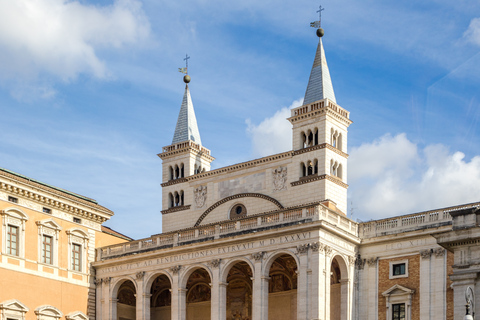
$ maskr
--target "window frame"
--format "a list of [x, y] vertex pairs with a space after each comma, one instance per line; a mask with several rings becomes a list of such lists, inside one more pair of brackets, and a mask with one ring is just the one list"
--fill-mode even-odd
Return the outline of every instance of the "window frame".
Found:
[[[89, 237], [88, 232], [82, 229], [78, 228], [73, 228], [66, 231], [68, 238], [68, 270], [77, 273], [81, 273], [85, 274], [88, 273], [88, 251]], [[80, 250], [79, 255], [79, 262], [80, 270], [76, 270], [73, 262], [74, 260], [74, 245], [78, 245]]]
[[399, 304], [405, 304], [405, 320], [411, 320], [411, 314], [412, 298], [415, 291], [414, 289], [410, 289], [400, 285], [396, 284], [386, 291], [382, 293], [382, 296], [385, 297], [386, 309], [386, 320], [393, 320], [393, 306]]
[[[53, 219], [45, 219], [47, 220], [36, 221], [38, 228], [38, 262], [45, 265], [51, 266], [58, 267], [58, 251], [59, 234], [62, 229], [60, 225], [56, 223]], [[44, 236], [48, 236], [52, 238], [51, 249], [51, 263], [44, 262], [43, 255]]]
[[[18, 258], [25, 259], [25, 225], [29, 218], [22, 210], [15, 208], [8, 208], [4, 210], [0, 210], [0, 214], [1, 214], [3, 218], [2, 225], [2, 254]], [[14, 255], [8, 252], [8, 230], [9, 226], [14, 226], [18, 228], [17, 244], [17, 248], [18, 254]]]
[[[402, 260], [398, 260], [390, 261], [389, 264], [389, 279], [406, 278], [408, 278], [409, 274], [408, 269], [408, 259], [404, 259]], [[394, 275], [394, 266], [399, 265], [400, 265], [403, 264], [405, 265], [405, 273], [403, 274], [398, 275]]]
[[[396, 304], [391, 304], [392, 320], [404, 320], [406, 319], [406, 304], [404, 303], [394, 303]], [[403, 319], [401, 318], [401, 310], [398, 310], [398, 318], [395, 317], [396, 309], [395, 307], [401, 307], [399, 306], [403, 306], [403, 315], [404, 315]]]
[[[42, 236], [42, 251], [41, 262], [45, 264], [52, 265], [53, 265], [53, 256], [54, 252], [53, 243], [53, 236], [44, 234]], [[47, 253], [49, 253], [49, 255], [47, 258]]]
[[17, 299], [13, 299], [5, 301], [4, 301], [0, 303], [0, 319], [2, 320], [7, 319], [22, 320], [26, 320], [25, 316], [26, 314], [29, 310], [29, 308], [27, 307]]

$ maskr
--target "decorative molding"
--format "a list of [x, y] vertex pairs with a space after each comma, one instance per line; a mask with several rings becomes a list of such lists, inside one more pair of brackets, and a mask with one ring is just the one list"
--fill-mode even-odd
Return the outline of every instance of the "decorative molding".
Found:
[[194, 189], [194, 195], [195, 203], [197, 208], [201, 208], [205, 206], [207, 197], [207, 186], [200, 186]]
[[434, 252], [437, 257], [442, 256], [446, 255], [445, 254], [445, 249], [443, 248], [437, 248], [433, 250], [435, 251]]
[[432, 250], [430, 249], [420, 250], [420, 255], [422, 259], [426, 259], [430, 258], [431, 254], [432, 254]]
[[309, 244], [303, 244], [298, 246], [297, 245], [296, 251], [297, 249], [297, 253], [302, 254], [304, 254], [308, 252]]
[[106, 277], [100, 280], [104, 281], [103, 282], [103, 283], [108, 284], [111, 282], [112, 278], [113, 277]]
[[167, 182], [161, 184], [162, 187], [164, 187], [177, 184], [186, 182], [189, 181], [185, 178], [177, 178], [179, 179], [174, 179]]
[[348, 260], [350, 265], [354, 265], [357, 259], [356, 257], [352, 256], [348, 256]]
[[360, 255], [358, 255], [356, 260], [355, 265], [359, 270], [363, 270], [364, 268], [365, 262], [366, 264], [366, 259], [362, 259]]
[[251, 257], [256, 261], [260, 261], [266, 256], [266, 252], [264, 251], [260, 252], [259, 252], [251, 254]]
[[263, 194], [257, 193], [242, 193], [234, 195], [222, 199], [218, 201], [212, 205], [205, 211], [202, 214], [193, 227], [197, 227], [209, 213], [222, 204], [234, 199], [238, 199], [248, 197], [262, 198], [263, 199], [271, 202], [277, 206], [277, 207], [281, 209], [285, 208], [280, 204], [280, 202], [273, 198], [269, 196]]
[[162, 214], [167, 214], [180, 211], [189, 210], [191, 206], [192, 205], [184, 205], [182, 206], [178, 206], [174, 207], [164, 210], [161, 211]]
[[328, 175], [329, 174], [317, 175], [313, 174], [305, 177], [301, 177], [299, 181], [290, 182], [293, 187], [304, 184], [320, 180], [322, 180], [326, 179], [336, 184], [345, 188], [348, 188], [348, 184], [345, 183], [339, 178]]
[[315, 252], [324, 251], [325, 247], [325, 244], [324, 244], [320, 242], [315, 242], [311, 244], [310, 245], [310, 246], [313, 252]]
[[222, 259], [215, 259], [211, 260], [208, 264], [213, 268], [218, 268], [220, 266], [221, 260]]
[[287, 188], [287, 183], [286, 185], [287, 177], [287, 167], [282, 167], [280, 166], [272, 171], [273, 179], [273, 191], [277, 191], [286, 190]]
[[136, 275], [136, 279], [139, 280], [143, 279], [144, 276], [146, 272], [144, 271], [139, 271], [141, 272], [137, 272]]
[[[43, 206], [50, 207], [72, 214], [101, 223], [102, 223], [108, 219], [106, 218], [86, 210], [81, 209], [75, 206], [67, 204], [62, 201], [56, 200], [22, 188], [4, 182], [0, 182], [0, 189], [24, 199], [26, 201], [31, 201], [39, 203]], [[63, 198], [99, 211], [106, 215], [110, 216], [114, 215], [112, 211], [104, 207], [97, 204], [94, 199], [85, 200], [75, 195], [57, 189], [34, 181], [30, 179], [25, 178], [0, 170], [0, 176], [9, 179], [18, 183], [24, 184], [28, 187], [37, 188], [40, 190], [50, 193], [54, 196]]]
[[320, 144], [305, 148], [304, 148], [297, 150], [294, 151], [293, 156], [299, 155], [305, 153], [306, 153], [317, 150], [326, 148], [336, 153], [345, 158], [347, 158], [350, 156], [346, 153], [345, 153], [338, 149], [327, 143], [322, 143], [324, 144]]
[[178, 274], [179, 272], [182, 268], [182, 266], [180, 265], [176, 265], [178, 266], [174, 266], [170, 268], [170, 271], [174, 274]]
[[329, 256], [332, 254], [333, 250], [330, 246], [326, 245], [325, 244], [324, 250], [326, 255]]
[[373, 258], [368, 258], [367, 261], [368, 265], [371, 267], [375, 266], [377, 264], [378, 258], [379, 257], [371, 257]]

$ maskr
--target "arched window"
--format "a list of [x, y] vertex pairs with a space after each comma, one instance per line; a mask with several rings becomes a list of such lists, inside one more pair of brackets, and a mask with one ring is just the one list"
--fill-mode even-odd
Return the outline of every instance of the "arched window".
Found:
[[184, 204], [184, 192], [182, 189], [180, 192], [180, 204], [178, 205], [183, 206]]
[[173, 180], [174, 178], [174, 170], [172, 166], [169, 166], [169, 180]]
[[301, 177], [307, 176], [306, 175], [306, 167], [304, 163], [302, 163], [304, 162], [300, 163]]
[[174, 198], [172, 193], [169, 193], [169, 208], [175, 207], [174, 206]]
[[302, 130], [301, 135], [302, 148], [306, 148], [307, 144], [307, 137], [306, 135]]
[[342, 164], [339, 164], [338, 166], [337, 173], [337, 178], [338, 176], [341, 180], [342, 178]]
[[177, 206], [179, 206], [180, 201], [180, 197], [178, 193], [179, 192], [175, 192], [174, 195], [174, 204], [175, 208]]
[[175, 175], [174, 179], [178, 179], [179, 178], [179, 174], [180, 174], [178, 165], [175, 165]]
[[307, 172], [309, 176], [313, 174], [314, 172], [314, 167], [312, 161], [308, 161], [308, 165]]
[[314, 174], [318, 174], [318, 160], [316, 159], [314, 159], [314, 165], [313, 163], [314, 167]]
[[314, 136], [312, 132], [313, 131], [308, 130], [308, 147], [314, 146], [313, 145], [314, 140]]
[[338, 136], [337, 141], [337, 148], [340, 150], [342, 150], [342, 135], [341, 132]]
[[314, 135], [314, 145], [318, 145], [319, 143], [318, 132], [318, 128], [315, 128], [314, 131], [315, 132]]
[[180, 168], [180, 178], [184, 178], [184, 165], [185, 164], [181, 163]]

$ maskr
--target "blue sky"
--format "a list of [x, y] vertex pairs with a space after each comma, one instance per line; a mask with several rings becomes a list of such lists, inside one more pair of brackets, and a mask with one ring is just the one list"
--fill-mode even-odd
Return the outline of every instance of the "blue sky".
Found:
[[[189, 54], [190, 87], [203, 144], [212, 151], [216, 168], [292, 148], [287, 108], [299, 104], [304, 94], [318, 39], [309, 23], [317, 19], [318, 3], [302, 0], [293, 2], [263, 1], [144, 1], [132, 0], [106, 1], [19, 0], [0, 2], [0, 166], [45, 182], [95, 199], [116, 213], [107, 225], [135, 238], [146, 237], [161, 231], [161, 160], [155, 155], [171, 143], [184, 88], [178, 68], [183, 66], [185, 53]], [[349, 132], [349, 203], [354, 219], [368, 220], [470, 202], [480, 201], [480, 179], [480, 3], [476, 1], [379, 1], [325, 0], [322, 23], [325, 30], [324, 44], [338, 104], [351, 112], [352, 125]]]

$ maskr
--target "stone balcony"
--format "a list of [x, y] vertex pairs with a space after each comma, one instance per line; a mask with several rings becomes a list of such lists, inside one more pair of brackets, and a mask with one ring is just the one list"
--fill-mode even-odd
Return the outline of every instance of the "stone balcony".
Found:
[[358, 233], [358, 224], [342, 215], [335, 212], [318, 203], [291, 208], [260, 214], [245, 218], [236, 220], [230, 220], [213, 224], [156, 235], [144, 239], [98, 248], [96, 260], [99, 261], [126, 255], [186, 245], [197, 242], [213, 240], [254, 232], [285, 227], [297, 224], [319, 221], [323, 224], [347, 234], [356, 237]]

